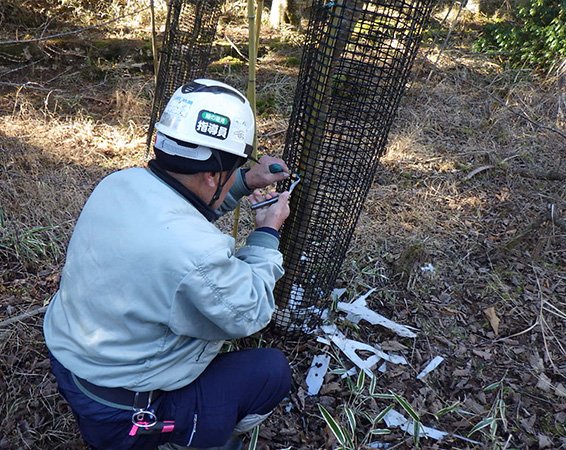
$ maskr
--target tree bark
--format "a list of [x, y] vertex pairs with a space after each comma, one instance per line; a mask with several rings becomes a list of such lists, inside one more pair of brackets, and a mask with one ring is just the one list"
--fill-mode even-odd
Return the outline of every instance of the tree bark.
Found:
[[299, 0], [273, 0], [270, 12], [270, 24], [274, 29], [278, 29], [286, 23], [296, 26], [300, 26], [301, 16], [302, 16], [300, 4]]

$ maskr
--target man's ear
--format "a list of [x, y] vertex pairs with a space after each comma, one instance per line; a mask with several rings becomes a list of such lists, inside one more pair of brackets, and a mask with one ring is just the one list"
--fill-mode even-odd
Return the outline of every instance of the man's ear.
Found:
[[201, 172], [203, 180], [207, 186], [211, 187], [216, 188], [218, 181], [219, 172]]

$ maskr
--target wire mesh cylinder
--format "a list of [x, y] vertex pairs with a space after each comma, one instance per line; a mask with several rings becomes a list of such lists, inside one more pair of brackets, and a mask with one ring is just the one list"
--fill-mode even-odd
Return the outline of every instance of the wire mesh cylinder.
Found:
[[225, 0], [171, 0], [168, 5], [168, 13], [166, 21], [165, 35], [161, 52], [155, 93], [150, 120], [147, 144], [149, 150], [152, 140], [154, 127], [167, 102], [177, 88], [188, 81], [198, 78], [204, 75], [210, 60], [211, 48], [215, 37], [222, 6]]
[[277, 331], [285, 333], [308, 332], [318, 325], [348, 249], [358, 218], [378, 165], [379, 158], [385, 150], [386, 140], [420, 42], [423, 30], [428, 22], [434, 0], [376, 0], [372, 1], [350, 0], [326, 1], [314, 0], [283, 157], [292, 169], [302, 175], [302, 183], [294, 190], [291, 200], [291, 213], [282, 230], [281, 249], [285, 258], [286, 273], [276, 286], [277, 307], [273, 323]]

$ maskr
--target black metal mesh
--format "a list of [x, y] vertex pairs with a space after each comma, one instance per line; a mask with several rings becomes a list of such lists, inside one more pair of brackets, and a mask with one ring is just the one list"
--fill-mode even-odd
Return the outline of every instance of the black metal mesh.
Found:
[[351, 240], [355, 226], [378, 165], [379, 158], [384, 152], [387, 137], [421, 39], [422, 32], [431, 14], [433, 0], [342, 0], [331, 2], [316, 0], [312, 9], [283, 159], [302, 176], [302, 181], [294, 191], [291, 200], [291, 213], [282, 230], [281, 248], [285, 259], [286, 273], [276, 286], [277, 309], [273, 322], [278, 332], [291, 333], [310, 330], [320, 322], [320, 316], [327, 303]]
[[147, 145], [149, 150], [152, 142], [154, 127], [166, 104], [176, 89], [184, 83], [203, 76], [209, 63], [212, 44], [214, 40], [222, 6], [225, 0], [171, 0], [168, 5], [168, 12], [164, 39], [161, 53], [155, 93], [149, 127]]

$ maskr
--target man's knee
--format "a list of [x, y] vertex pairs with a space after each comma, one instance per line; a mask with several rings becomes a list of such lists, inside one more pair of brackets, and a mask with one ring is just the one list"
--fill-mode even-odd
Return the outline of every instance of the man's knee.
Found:
[[291, 388], [292, 378], [289, 362], [285, 356], [280, 350], [273, 348], [263, 349], [262, 362], [262, 367], [266, 372], [267, 377], [273, 384], [272, 389], [277, 390], [281, 399], [288, 395]]

